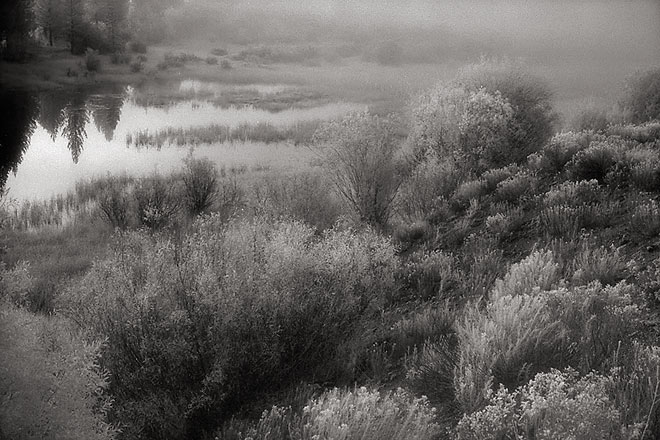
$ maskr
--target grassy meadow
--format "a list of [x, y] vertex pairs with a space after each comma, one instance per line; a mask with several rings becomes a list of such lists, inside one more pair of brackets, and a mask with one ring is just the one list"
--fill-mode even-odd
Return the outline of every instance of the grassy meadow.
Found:
[[[537, 24], [526, 6], [516, 5], [531, 20], [505, 32], [489, 32], [477, 12], [473, 31], [451, 32], [433, 20], [385, 1], [381, 15], [361, 26], [370, 9], [336, 5], [330, 21], [313, 1], [295, 14], [284, 3], [264, 2], [264, 11], [245, 3], [214, 21], [206, 18], [218, 5], [198, 0], [194, 7], [173, 8], [164, 18], [169, 34], [144, 50], [70, 56], [60, 48], [45, 48], [29, 63], [10, 65], [1, 79], [2, 87], [44, 90], [102, 83], [130, 84], [132, 100], [142, 106], [168, 110], [182, 103], [267, 112], [271, 119], [234, 125], [218, 123], [131, 130], [120, 140], [129, 149], [190, 152], [173, 168], [141, 175], [106, 173], [79, 180], [69, 191], [33, 201], [0, 196], [0, 439], [398, 440], [583, 439], [652, 440], [660, 435], [660, 71], [649, 47], [621, 55], [616, 64], [586, 43], [607, 36], [601, 27], [586, 39], [555, 46], [524, 37]], [[284, 114], [352, 104], [363, 110], [284, 124]], [[565, 19], [553, 5], [545, 6], [558, 29], [546, 30], [548, 38], [568, 31], [582, 15]], [[615, 25], [609, 31], [635, 41], [627, 28]], [[504, 13], [492, 19], [499, 25], [512, 24]], [[626, 13], [611, 5], [604, 16]], [[194, 25], [198, 34], [183, 36]]]

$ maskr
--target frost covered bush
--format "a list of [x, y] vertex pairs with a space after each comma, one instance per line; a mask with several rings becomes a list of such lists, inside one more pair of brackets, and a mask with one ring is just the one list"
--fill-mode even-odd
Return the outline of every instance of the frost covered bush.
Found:
[[530, 154], [540, 149], [552, 135], [557, 121], [557, 116], [552, 107], [552, 94], [548, 85], [545, 81], [527, 72], [523, 65], [514, 63], [507, 60], [484, 60], [480, 62], [464, 68], [455, 82], [471, 92], [482, 90], [492, 95], [499, 94], [510, 106], [513, 112], [513, 123], [508, 137], [509, 147], [506, 153], [506, 163], [520, 163]]
[[570, 439], [622, 439], [621, 415], [610, 398], [611, 380], [607, 377], [592, 374], [581, 378], [571, 369], [563, 371], [554, 370], [550, 372], [537, 374], [530, 382], [511, 392], [501, 386], [497, 392], [489, 394], [489, 404], [481, 410], [465, 416], [459, 423], [457, 429], [457, 439], [468, 440], [504, 438], [549, 440]]
[[483, 312], [474, 306], [466, 310], [465, 317], [457, 322], [456, 327], [459, 345], [458, 361], [454, 381], [454, 385], [457, 399], [464, 411], [468, 413], [481, 409], [485, 403], [490, 389], [494, 385], [502, 383], [506, 386], [514, 388], [527, 378], [548, 366], [561, 365], [569, 344], [560, 323], [547, 313], [546, 300], [544, 295], [532, 294], [504, 295], [493, 299]]
[[100, 362], [114, 377], [110, 390], [116, 402], [111, 417], [124, 423], [127, 437], [139, 433], [146, 438], [188, 438], [219, 423], [239, 404], [249, 399], [256, 390], [276, 389], [292, 377], [300, 378], [324, 364], [326, 373], [337, 348], [351, 330], [351, 325], [360, 315], [381, 309], [396, 291], [394, 277], [398, 263], [394, 247], [389, 241], [370, 231], [332, 230], [318, 238], [313, 228], [299, 222], [254, 220], [249, 222], [228, 221], [217, 215], [198, 219], [191, 233], [177, 240], [135, 232], [117, 235], [112, 256], [96, 263], [85, 277], [63, 294], [60, 306], [67, 314], [97, 335], [109, 339]]
[[588, 132], [563, 132], [553, 136], [543, 147], [539, 153], [539, 167], [544, 171], [552, 174], [562, 172], [566, 164], [571, 161], [574, 155], [588, 147], [594, 135]]
[[296, 440], [336, 439], [391, 440], [434, 440], [441, 432], [435, 421], [435, 410], [430, 408], [425, 398], [414, 398], [401, 389], [383, 394], [363, 387], [352, 391], [333, 389], [309, 401], [299, 414], [292, 414], [291, 409], [274, 407], [269, 411], [265, 411], [257, 423], [241, 432], [230, 428], [225, 430], [222, 439], [263, 440], [278, 438]]
[[550, 290], [558, 285], [560, 277], [559, 265], [554, 260], [554, 254], [550, 251], [536, 251], [518, 263], [512, 265], [503, 279], [497, 280], [490, 296], [493, 300], [507, 295], [514, 296], [525, 294], [529, 294], [537, 290], [539, 291]]
[[5, 396], [0, 406], [0, 422], [3, 438], [27, 440], [58, 439], [85, 440], [108, 440], [116, 438], [117, 428], [108, 423], [106, 416], [112, 404], [106, 393], [109, 383], [108, 373], [99, 366], [98, 359], [103, 346], [99, 341], [88, 342], [65, 320], [58, 316], [36, 315], [26, 310], [4, 304], [0, 312], [0, 328], [3, 340], [2, 356], [0, 356], [0, 392]]
[[463, 164], [464, 167], [488, 168], [505, 165], [516, 161], [516, 152], [512, 151], [510, 136], [514, 123], [514, 109], [498, 91], [488, 92], [483, 89], [469, 90], [459, 86], [438, 85], [418, 98], [413, 108], [411, 131], [408, 140], [416, 151], [433, 151], [439, 158], [451, 158]]
[[391, 120], [364, 112], [350, 114], [339, 121], [328, 122], [319, 128], [314, 137], [319, 151], [329, 172], [329, 177], [339, 195], [358, 215], [361, 220], [373, 226], [384, 226], [389, 219], [393, 208], [393, 203], [404, 176], [400, 159], [400, 143], [396, 135], [396, 124]]

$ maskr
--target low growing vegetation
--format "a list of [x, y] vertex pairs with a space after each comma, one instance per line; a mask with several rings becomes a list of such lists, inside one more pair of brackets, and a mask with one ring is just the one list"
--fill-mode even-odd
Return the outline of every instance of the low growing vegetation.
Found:
[[[284, 173], [223, 167], [191, 153], [179, 169], [167, 175], [113, 176], [80, 183], [70, 195], [18, 206], [2, 202], [0, 225], [6, 233], [0, 270], [0, 323], [3, 372], [0, 408], [1, 434], [10, 438], [221, 439], [599, 439], [646, 440], [660, 438], [660, 281], [660, 159], [655, 70], [631, 80], [621, 120], [584, 116], [570, 132], [558, 132], [548, 86], [516, 64], [480, 62], [413, 100], [408, 121], [361, 111], [335, 121], [302, 127], [306, 144], [315, 154], [314, 167]], [[225, 126], [133, 137], [129, 142], [196, 144], [234, 136]], [[56, 240], [67, 241], [66, 253], [86, 256], [79, 264], [47, 265], [44, 256], [59, 257], [49, 246]], [[231, 57], [284, 64], [286, 56], [259, 47]], [[383, 64], [396, 64], [397, 49], [390, 45], [376, 52]], [[201, 61], [193, 55], [166, 55], [166, 65]], [[256, 130], [276, 138], [280, 129], [263, 126]]]

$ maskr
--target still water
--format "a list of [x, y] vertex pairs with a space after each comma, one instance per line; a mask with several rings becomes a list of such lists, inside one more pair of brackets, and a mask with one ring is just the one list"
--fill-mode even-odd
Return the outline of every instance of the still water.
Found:
[[[51, 92], [36, 94], [25, 92], [0, 92], [0, 114], [7, 115], [7, 122], [0, 128], [3, 148], [0, 152], [0, 186], [4, 182], [10, 196], [20, 201], [43, 199], [72, 190], [76, 181], [109, 174], [145, 175], [156, 172], [164, 173], [181, 167], [182, 160], [192, 149], [172, 146], [160, 148], [138, 148], [127, 145], [127, 138], [138, 132], [154, 132], [167, 128], [203, 127], [213, 124], [234, 128], [242, 125], [266, 123], [280, 128], [302, 122], [333, 119], [355, 110], [362, 110], [364, 106], [344, 102], [327, 103], [301, 108], [290, 108], [275, 112], [248, 106], [235, 106], [223, 107], [199, 97], [198, 92], [215, 96], [235, 87], [222, 84], [185, 80], [175, 87], [184, 92], [193, 91], [189, 98], [158, 106], [145, 105], [139, 97], [139, 91], [131, 87], [106, 86], [94, 88]], [[310, 157], [304, 148], [287, 143], [265, 144], [246, 141], [195, 146], [193, 155], [208, 157], [220, 166], [242, 165], [281, 168], [295, 167]], [[286, 91], [290, 86], [254, 84], [236, 87], [266, 96]]]

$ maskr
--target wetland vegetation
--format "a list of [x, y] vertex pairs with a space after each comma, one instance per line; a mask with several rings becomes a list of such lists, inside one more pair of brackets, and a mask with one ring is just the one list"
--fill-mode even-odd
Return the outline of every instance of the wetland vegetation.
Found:
[[284, 1], [10, 0], [0, 6], [0, 438], [7, 439], [399, 439], [655, 439], [660, 435], [660, 10], [654, 1], [412, 1], [362, 0], [356, 3], [318, 0], [295, 6]]

